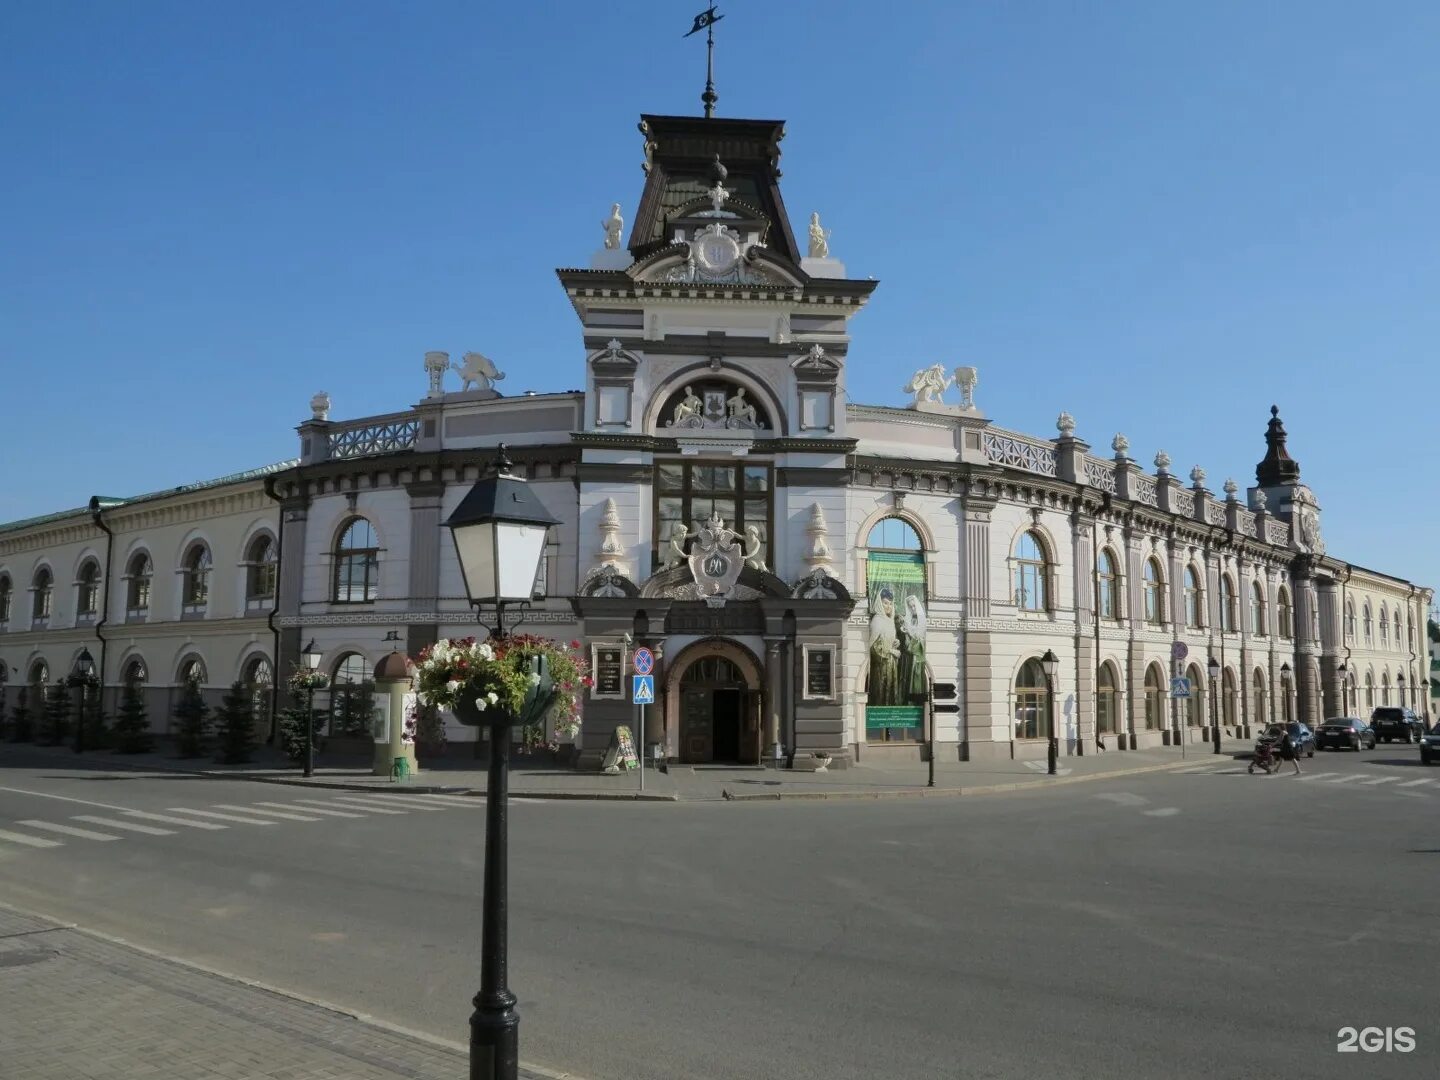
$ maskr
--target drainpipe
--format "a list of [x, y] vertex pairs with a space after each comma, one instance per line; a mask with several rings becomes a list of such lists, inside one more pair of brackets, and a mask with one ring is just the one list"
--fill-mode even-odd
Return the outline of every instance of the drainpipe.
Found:
[[103, 509], [119, 504], [121, 500], [105, 499], [99, 496], [91, 496], [88, 506], [93, 524], [106, 535], [106, 549], [100, 617], [93, 628], [100, 643], [99, 672], [99, 708], [103, 710], [105, 682], [107, 671], [107, 642], [104, 632], [108, 619], [109, 600], [112, 589], [113, 531], [103, 520]]
[[270, 728], [266, 743], [273, 746], [277, 737], [280, 687], [280, 630], [275, 622], [280, 600], [280, 583], [282, 579], [283, 542], [285, 517], [282, 499], [275, 489], [275, 473], [265, 476], [264, 491], [267, 496], [278, 504], [278, 521], [276, 543], [275, 582], [275, 594], [271, 609], [267, 616], [267, 623], [272, 635], [272, 677], [270, 719]]
[[[1341, 584], [1341, 619], [1342, 625], [1341, 642], [1345, 655], [1344, 663], [1346, 674], [1342, 681], [1342, 713], [1345, 712], [1348, 699], [1348, 681], [1354, 674], [1351, 659], [1351, 649], [1348, 643], [1347, 624], [1346, 590], [1353, 573], [1353, 567], [1347, 563], [1345, 567], [1345, 577]], [[1358, 700], [1353, 703], [1356, 714], [1360, 713]], [[1359, 683], [1356, 679], [1357, 699], [1359, 692]]]

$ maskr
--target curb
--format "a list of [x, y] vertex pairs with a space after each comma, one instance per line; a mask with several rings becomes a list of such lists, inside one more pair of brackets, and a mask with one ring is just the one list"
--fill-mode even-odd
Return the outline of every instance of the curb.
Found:
[[912, 798], [944, 798], [971, 797], [1048, 789], [1055, 786], [1091, 782], [1119, 777], [1175, 770], [1194, 766], [1194, 762], [1182, 761], [1079, 776], [1048, 778], [968, 788], [940, 788], [888, 789], [858, 792], [801, 791], [766, 793], [732, 793], [727, 787], [722, 793], [724, 800], [732, 802], [799, 800], [870, 800]]
[[[139, 945], [120, 937], [86, 927], [43, 913], [22, 908], [0, 900], [0, 908], [12, 914], [53, 924], [46, 930], [65, 930], [135, 952], [154, 959], [334, 1013], [361, 1023], [426, 1044], [468, 1056], [469, 1046], [374, 1017], [334, 1003], [240, 976], [154, 949]], [[521, 1070], [549, 1080], [583, 1080], [577, 1074], [557, 1071], [520, 1062]]]

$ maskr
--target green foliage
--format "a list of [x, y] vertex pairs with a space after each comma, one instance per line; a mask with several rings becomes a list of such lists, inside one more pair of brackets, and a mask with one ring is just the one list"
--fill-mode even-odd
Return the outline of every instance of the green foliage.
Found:
[[147, 714], [142, 689], [136, 685], [126, 685], [123, 689], [119, 713], [113, 724], [113, 734], [116, 751], [122, 753], [145, 753], [153, 749], [153, 741], [149, 731]]
[[444, 721], [436, 707], [432, 705], [422, 705], [417, 707], [418, 719], [415, 741], [421, 753], [437, 754], [443, 752], [447, 739]]
[[107, 745], [109, 733], [107, 729], [108, 720], [101, 708], [101, 696], [98, 686], [92, 685], [76, 688], [76, 698], [75, 717], [77, 726], [83, 724], [83, 745], [88, 750], [100, 749]]
[[1440, 643], [1440, 625], [1432, 619], [1427, 621], [1427, 631], [1428, 637], [1431, 642]]
[[331, 699], [330, 736], [368, 735], [371, 730], [371, 722], [374, 711], [374, 684], [368, 680], [358, 683], [332, 685]]
[[236, 680], [227, 691], [216, 714], [216, 731], [219, 741], [217, 760], [226, 764], [237, 764], [249, 761], [256, 744], [253, 704], [251, 690], [243, 681]]
[[[300, 762], [304, 757], [307, 697], [305, 690], [292, 690], [289, 696], [289, 703], [279, 714], [277, 729], [281, 747], [291, 761]], [[316, 714], [312, 745], [318, 748], [318, 740], [327, 716], [323, 710], [317, 709]]]
[[45, 690], [39, 735], [41, 744], [50, 746], [63, 744], [69, 736], [72, 711], [72, 702], [69, 689], [63, 682], [58, 682]]
[[16, 742], [29, 742], [34, 738], [33, 723], [33, 715], [29, 705], [29, 687], [21, 687], [18, 691], [16, 703], [11, 714], [11, 721], [10, 740]]
[[210, 708], [205, 702], [198, 683], [191, 681], [183, 685], [180, 699], [173, 708], [173, 716], [179, 722], [176, 729], [177, 748], [181, 758], [191, 758], [203, 756], [206, 752], [206, 746], [210, 725]]

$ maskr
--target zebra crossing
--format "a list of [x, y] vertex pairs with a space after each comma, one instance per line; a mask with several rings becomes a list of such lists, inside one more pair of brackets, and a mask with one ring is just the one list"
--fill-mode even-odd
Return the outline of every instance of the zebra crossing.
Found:
[[[1403, 775], [1371, 775], [1364, 772], [1322, 772], [1304, 771], [1297, 777], [1283, 764], [1280, 775], [1289, 775], [1297, 782], [1313, 786], [1344, 786], [1354, 789], [1373, 789], [1394, 794], [1423, 798], [1429, 794], [1440, 794], [1440, 776], [1405, 779]], [[1242, 776], [1248, 774], [1247, 764], [1232, 761], [1218, 767], [1212, 763], [1175, 770], [1176, 775]]]
[[456, 809], [484, 811], [485, 799], [466, 796], [438, 794], [414, 795], [342, 792], [323, 798], [294, 798], [286, 801], [262, 800], [251, 803], [216, 803], [203, 806], [173, 806], [159, 812], [113, 807], [106, 813], [66, 814], [62, 821], [33, 818], [0, 824], [0, 855], [27, 850], [45, 850], [63, 847], [70, 843], [106, 843], [143, 836], [174, 836], [186, 830], [217, 832], [233, 828], [264, 827], [293, 823], [301, 824], [443, 812]]

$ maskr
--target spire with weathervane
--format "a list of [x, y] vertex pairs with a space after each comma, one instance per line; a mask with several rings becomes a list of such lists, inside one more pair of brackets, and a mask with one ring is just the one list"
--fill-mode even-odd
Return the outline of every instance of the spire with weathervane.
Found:
[[703, 29], [707, 31], [707, 76], [705, 89], [701, 96], [705, 118], [709, 119], [714, 117], [714, 107], [719, 98], [714, 88], [713, 71], [713, 25], [725, 16], [717, 14], [713, 2], [706, 11], [695, 16], [692, 28], [683, 36], [688, 37]]

